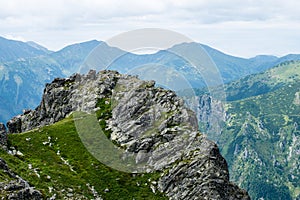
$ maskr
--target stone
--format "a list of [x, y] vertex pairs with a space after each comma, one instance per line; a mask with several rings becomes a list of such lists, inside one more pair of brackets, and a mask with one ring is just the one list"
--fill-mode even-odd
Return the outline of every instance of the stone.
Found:
[[107, 187], [104, 191], [106, 193], [110, 191]]
[[18, 156], [22, 156], [20, 157], [24, 156], [24, 154], [18, 150], [17, 152], [16, 150], [16, 155]]

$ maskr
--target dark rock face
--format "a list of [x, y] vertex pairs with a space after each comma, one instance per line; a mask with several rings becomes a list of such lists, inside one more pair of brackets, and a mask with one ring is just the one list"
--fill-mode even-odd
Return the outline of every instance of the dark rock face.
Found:
[[114, 71], [102, 71], [98, 73], [91, 71], [86, 75], [74, 75], [67, 79], [55, 79], [51, 84], [47, 84], [44, 93], [42, 103], [33, 111], [29, 111], [10, 120], [7, 124], [10, 133], [22, 132], [59, 121], [74, 111], [92, 112], [97, 110], [96, 106], [99, 99], [109, 99], [111, 106], [111, 117], [106, 121], [107, 127], [111, 132], [109, 139], [125, 149], [127, 154], [136, 154], [135, 163], [145, 163], [142, 168], [147, 171], [156, 170], [161, 172], [161, 176], [156, 184], [150, 185], [155, 189], [163, 192], [171, 199], [250, 199], [246, 191], [242, 190], [229, 181], [229, 175], [226, 161], [220, 154], [217, 146], [198, 132], [198, 125], [196, 116], [192, 111], [185, 107], [182, 99], [178, 98], [174, 92], [160, 88], [154, 87], [154, 81], [143, 81], [134, 76], [122, 75]]
[[43, 199], [42, 196], [41, 192], [37, 190], [32, 187], [24, 180], [12, 172], [9, 168], [4, 160], [0, 158], [0, 170], [4, 170], [2, 171], [7, 174], [12, 180], [8, 181], [0, 182], [0, 193], [6, 195], [6, 199], [13, 200], [27, 199], [34, 200], [38, 200]]
[[221, 101], [207, 94], [202, 94], [204, 95], [197, 96], [192, 100], [188, 98], [186, 98], [187, 103], [193, 110], [196, 114], [199, 120], [199, 128], [202, 132], [207, 134], [211, 140], [216, 141], [218, 141], [218, 139], [222, 131], [222, 129], [227, 118], [226, 111], [225, 113], [224, 103]]
[[37, 127], [42, 126], [56, 122], [63, 118], [72, 111], [69, 106], [69, 100], [68, 96], [69, 92], [68, 84], [75, 81], [76, 75], [67, 79], [61, 79], [57, 78], [50, 84], [46, 84], [46, 88], [44, 89], [44, 93], [41, 104], [34, 110], [27, 110], [21, 115], [16, 116], [7, 122], [8, 132], [11, 133], [19, 133]]
[[[219, 153], [218, 147], [212, 143], [206, 142], [207, 153], [204, 155], [199, 152], [194, 153], [194, 155], [187, 155], [185, 162], [181, 162], [170, 170], [167, 175], [163, 176], [160, 185], [161, 189], [168, 194], [173, 199], [233, 199], [249, 199], [246, 192], [240, 189], [235, 185], [229, 182], [229, 175], [227, 170], [227, 164], [223, 157]], [[179, 184], [174, 180], [182, 180]]]
[[212, 97], [208, 95], [204, 95], [197, 98], [199, 98], [199, 107], [198, 116], [200, 121], [206, 122], [208, 132], [215, 132], [215, 134], [220, 134], [220, 132], [222, 128], [222, 122], [224, 122], [226, 117], [225, 110], [221, 101], [217, 100]]
[[7, 137], [6, 126], [5, 128], [4, 124], [0, 123], [0, 146], [6, 146], [7, 142]]
[[18, 133], [33, 129], [34, 128], [52, 124], [64, 118], [73, 111], [90, 111], [94, 109], [97, 102], [97, 98], [103, 97], [103, 92], [105, 93], [107, 89], [111, 90], [111, 88], [115, 82], [109, 79], [119, 76], [116, 72], [112, 72], [102, 75], [104, 80], [103, 82], [96, 82], [96, 71], [91, 70], [87, 75], [83, 76], [76, 74], [66, 79], [57, 78], [50, 84], [46, 84], [40, 105], [34, 110], [26, 110], [26, 114], [24, 113], [13, 118], [7, 122], [8, 133]]

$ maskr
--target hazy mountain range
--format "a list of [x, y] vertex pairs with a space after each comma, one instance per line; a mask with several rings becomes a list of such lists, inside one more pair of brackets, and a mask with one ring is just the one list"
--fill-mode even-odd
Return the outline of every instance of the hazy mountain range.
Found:
[[[31, 108], [32, 109], [36, 107], [40, 101], [45, 83], [48, 83], [56, 77], [66, 77], [72, 74], [80, 71], [80, 66], [91, 51], [101, 43], [103, 43], [95, 40], [68, 46], [56, 52], [50, 51], [43, 47], [33, 42], [22, 42], [0, 38], [0, 96], [1, 100], [0, 111], [0, 121], [5, 122], [13, 116], [21, 113], [23, 109]], [[273, 56], [259, 56], [248, 59], [231, 56], [223, 53], [208, 46], [196, 43], [190, 43], [188, 44], [180, 44], [175, 46], [168, 50], [163, 50], [154, 54], [144, 55], [139, 55], [127, 53], [112, 64], [109, 69], [116, 69], [122, 73], [127, 72], [137, 67], [149, 64], [154, 64], [161, 65], [172, 68], [184, 75], [193, 88], [197, 88], [205, 86], [205, 82], [201, 76], [188, 62], [177, 55], [171, 53], [172, 48], [188, 48], [192, 50], [200, 45], [205, 49], [218, 68], [222, 78], [225, 83], [235, 80], [250, 74], [261, 72], [283, 61], [300, 59], [300, 55], [288, 55], [280, 58]], [[105, 52], [110, 52], [112, 55], [121, 50], [103, 44]]]

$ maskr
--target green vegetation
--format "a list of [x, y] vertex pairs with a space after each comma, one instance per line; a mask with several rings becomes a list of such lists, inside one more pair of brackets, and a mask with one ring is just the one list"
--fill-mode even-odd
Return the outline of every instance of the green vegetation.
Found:
[[104, 134], [109, 138], [110, 138], [111, 131], [106, 129], [106, 121], [104, 120], [108, 120], [112, 116], [111, 109], [112, 111], [111, 102], [110, 98], [100, 98], [102, 99], [98, 99], [96, 106], [96, 107], [100, 109], [96, 111], [96, 116], [99, 121], [100, 126]]
[[261, 198], [268, 199], [294, 199], [300, 196], [300, 176], [299, 165], [300, 157], [299, 153], [300, 145], [300, 129], [299, 125], [300, 119], [300, 107], [295, 99], [299, 91], [300, 85], [299, 80], [286, 84], [273, 92], [231, 102], [226, 105], [227, 111], [230, 117], [218, 141], [223, 155], [228, 162], [232, 181], [236, 182], [248, 191], [252, 199], [257, 199]]
[[[72, 191], [75, 198], [94, 198], [92, 191], [92, 187], [105, 199], [166, 199], [162, 194], [157, 191], [153, 193], [149, 186], [151, 181], [158, 180], [160, 173], [148, 174], [136, 174], [124, 173], [110, 168], [104, 165], [94, 158], [86, 149], [82, 143], [78, 135], [72, 118], [67, 118], [53, 125], [44, 127], [36, 130], [20, 134], [13, 134], [9, 135], [9, 147], [14, 147], [25, 155], [20, 157], [9, 155], [1, 149], [0, 156], [5, 159], [11, 169], [41, 191], [46, 197], [50, 197], [57, 193], [57, 199], [61, 199]], [[0, 171], [1, 180], [9, 178], [3, 176]]]
[[300, 61], [289, 61], [280, 64], [266, 71], [259, 74], [250, 75], [237, 81], [231, 83], [226, 86], [227, 100], [232, 101], [242, 99], [267, 93], [279, 89], [281, 87], [300, 80]]
[[[289, 61], [278, 65], [261, 73], [247, 76], [241, 79], [225, 85], [225, 91], [227, 95], [227, 102], [224, 106], [227, 114], [227, 119], [222, 130], [221, 134], [210, 133], [210, 138], [214, 138], [218, 144], [222, 154], [228, 162], [231, 180], [239, 185], [248, 191], [252, 199], [300, 199], [300, 193], [300, 123], [300, 61]], [[199, 122], [199, 127], [206, 131], [210, 124]], [[209, 92], [204, 89], [200, 89], [195, 91], [198, 94], [206, 94]], [[221, 90], [222, 88], [214, 88], [214, 92]]]

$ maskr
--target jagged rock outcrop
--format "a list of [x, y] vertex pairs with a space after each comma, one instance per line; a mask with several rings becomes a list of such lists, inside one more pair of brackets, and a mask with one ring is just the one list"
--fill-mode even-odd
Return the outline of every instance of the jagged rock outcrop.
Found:
[[24, 180], [11, 171], [4, 160], [0, 157], [0, 170], [7, 174], [10, 179], [11, 180], [1, 180], [0, 183], [0, 196], [6, 196], [6, 199], [13, 200], [29, 199], [32, 200], [39, 200], [43, 199], [42, 196], [41, 192], [32, 187]]
[[7, 142], [7, 133], [5, 125], [2, 123], [0, 123], [0, 146], [6, 146]]
[[91, 71], [86, 75], [74, 75], [67, 79], [56, 79], [46, 86], [41, 104], [34, 111], [27, 111], [6, 123], [10, 133], [16, 133], [26, 131], [38, 127], [54, 123], [64, 118], [74, 111], [80, 111], [91, 112], [99, 110], [99, 101], [104, 100], [104, 105], [110, 105], [110, 115], [105, 121], [106, 129], [110, 131], [110, 139], [125, 151], [125, 155], [135, 155], [136, 164], [143, 163], [142, 169], [146, 171], [156, 170], [162, 174], [157, 183], [153, 188], [163, 192], [171, 199], [249, 199], [247, 192], [237, 187], [229, 181], [229, 175], [225, 159], [220, 155], [218, 147], [198, 132], [198, 125], [196, 116], [192, 111], [185, 107], [182, 99], [178, 98], [174, 92], [160, 88], [154, 87], [154, 81], [143, 81], [133, 76], [120, 74], [114, 71], [102, 71], [98, 73]]

